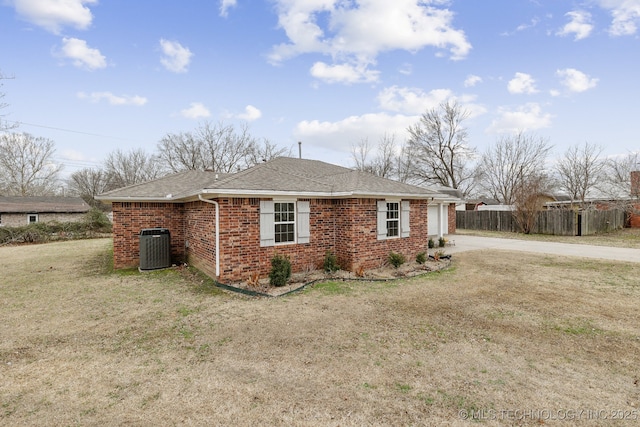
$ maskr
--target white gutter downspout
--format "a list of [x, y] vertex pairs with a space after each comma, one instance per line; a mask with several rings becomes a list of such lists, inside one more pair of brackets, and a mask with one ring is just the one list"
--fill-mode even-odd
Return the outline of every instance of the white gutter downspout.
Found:
[[216, 262], [216, 277], [220, 277], [220, 260], [219, 245], [220, 247], [219, 240], [219, 205], [216, 201], [203, 198], [201, 194], [198, 195], [199, 200], [203, 202], [208, 203], [215, 205], [215, 220], [216, 224], [215, 226], [216, 230], [215, 235], [215, 240]]

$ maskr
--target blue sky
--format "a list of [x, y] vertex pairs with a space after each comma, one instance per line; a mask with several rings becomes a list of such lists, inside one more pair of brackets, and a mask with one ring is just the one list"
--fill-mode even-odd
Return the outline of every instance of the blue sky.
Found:
[[192, 131], [205, 121], [249, 126], [251, 134], [297, 152], [297, 141], [303, 141], [303, 156], [349, 166], [351, 147], [366, 138], [374, 145], [386, 133], [403, 142], [408, 126], [416, 123], [423, 112], [453, 98], [472, 113], [467, 121], [469, 144], [482, 152], [499, 137], [522, 129], [548, 139], [559, 157], [569, 146], [588, 142], [601, 145], [607, 157], [640, 149], [640, 82], [640, 0], [491, 0], [487, 1], [401, 0], [0, 0], [0, 71], [13, 79], [3, 80], [4, 120], [21, 122], [19, 130], [51, 139], [56, 143], [56, 160], [65, 164], [67, 174], [83, 167], [96, 166], [114, 149], [142, 148], [151, 153], [166, 133]]

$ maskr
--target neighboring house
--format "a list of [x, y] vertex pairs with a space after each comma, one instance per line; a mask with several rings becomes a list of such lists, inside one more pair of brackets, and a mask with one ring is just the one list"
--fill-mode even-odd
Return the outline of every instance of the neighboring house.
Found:
[[246, 280], [255, 274], [268, 276], [272, 256], [276, 253], [290, 256], [293, 272], [319, 267], [328, 251], [334, 253], [343, 269], [353, 271], [378, 267], [386, 260], [390, 251], [398, 252], [413, 260], [418, 253], [426, 251], [430, 229], [437, 236], [455, 232], [455, 203], [458, 199], [442, 192], [401, 183], [365, 173], [319, 161], [280, 157], [234, 174], [223, 174], [201, 171], [188, 171], [141, 184], [107, 192], [96, 199], [113, 204], [114, 268], [138, 266], [140, 261], [139, 242], [141, 230], [147, 228], [165, 228], [169, 230], [172, 260], [188, 262], [219, 280], [230, 281]]
[[567, 196], [545, 203], [545, 208], [550, 209], [571, 209], [578, 210], [593, 209], [598, 210], [621, 209], [625, 211], [627, 216], [627, 226], [634, 228], [640, 228], [640, 171], [632, 171], [630, 174], [630, 190], [628, 194], [617, 195], [617, 197], [594, 197], [584, 201], [573, 201]]
[[[464, 204], [459, 206], [458, 210], [470, 211], [481, 210], [480, 207], [491, 206], [496, 206], [501, 205], [499, 201], [495, 199], [483, 198], [485, 199], [470, 199], [465, 201]], [[491, 210], [490, 208], [486, 210]]]
[[56, 197], [52, 196], [36, 197], [20, 197], [12, 196], [4, 197], [0, 196], [0, 226], [16, 227], [38, 222], [48, 222], [52, 221], [65, 222], [72, 222], [82, 220], [85, 214], [90, 210], [90, 206], [85, 203], [80, 197]]

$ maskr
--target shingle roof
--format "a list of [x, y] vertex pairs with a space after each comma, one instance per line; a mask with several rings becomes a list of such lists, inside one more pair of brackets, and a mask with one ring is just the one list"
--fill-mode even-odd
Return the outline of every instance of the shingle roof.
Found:
[[90, 206], [85, 203], [80, 197], [25, 197], [9, 196], [7, 197], [0, 197], [0, 213], [84, 213], [90, 211]]
[[192, 170], [170, 175], [146, 182], [117, 189], [106, 192], [96, 198], [96, 199], [109, 201], [113, 198], [130, 198], [131, 200], [158, 199], [165, 199], [170, 200], [192, 195], [201, 189], [207, 187], [217, 180], [223, 179], [230, 174], [224, 174], [216, 173], [209, 171]]
[[219, 195], [241, 195], [245, 196], [276, 195], [303, 195], [321, 197], [347, 197], [386, 196], [394, 195], [421, 198], [435, 197], [440, 199], [452, 197], [433, 189], [418, 187], [320, 161], [283, 157], [279, 157], [268, 162], [262, 163], [243, 171], [233, 174], [217, 174], [213, 172], [189, 171], [169, 176], [145, 183], [111, 191], [98, 197], [99, 200], [112, 201], [139, 201], [152, 200], [179, 201], [196, 198], [198, 194]]

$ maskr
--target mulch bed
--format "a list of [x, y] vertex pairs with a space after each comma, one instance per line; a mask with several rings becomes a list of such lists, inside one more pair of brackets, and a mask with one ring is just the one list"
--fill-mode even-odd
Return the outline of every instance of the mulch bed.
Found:
[[431, 255], [423, 265], [415, 262], [408, 262], [397, 268], [386, 264], [378, 268], [363, 271], [361, 276], [349, 271], [339, 270], [333, 273], [327, 273], [321, 270], [314, 270], [293, 274], [286, 285], [279, 287], [271, 286], [268, 278], [259, 279], [257, 283], [250, 283], [246, 281], [226, 284], [218, 283], [219, 287], [226, 290], [253, 296], [278, 297], [298, 291], [317, 282], [332, 280], [338, 280], [349, 281], [353, 280], [370, 281], [385, 281], [413, 277], [441, 270], [450, 266], [451, 260], [450, 255], [436, 261]]

